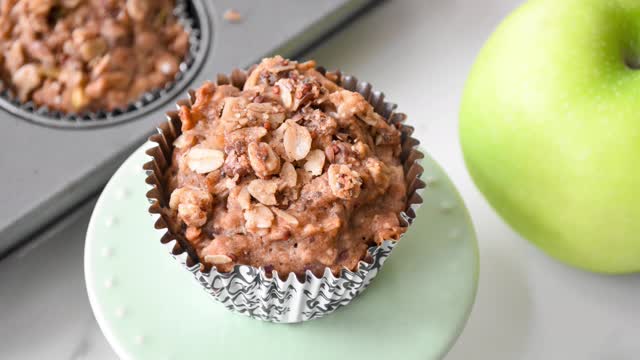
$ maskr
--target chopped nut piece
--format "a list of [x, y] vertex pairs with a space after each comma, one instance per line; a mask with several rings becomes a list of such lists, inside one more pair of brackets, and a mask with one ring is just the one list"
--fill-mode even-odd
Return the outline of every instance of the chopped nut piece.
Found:
[[234, 9], [230, 9], [226, 10], [223, 16], [225, 20], [232, 23], [236, 23], [241, 21], [242, 19], [241, 13]]
[[389, 169], [384, 162], [371, 158], [367, 158], [364, 165], [368, 171], [372, 176], [374, 182], [379, 189], [383, 192], [389, 187], [391, 179], [391, 175]]
[[83, 108], [88, 104], [90, 100], [89, 98], [82, 87], [77, 87], [75, 88], [74, 88], [71, 94], [71, 102], [74, 109], [79, 110]]
[[[229, 125], [237, 125], [241, 118], [244, 118], [246, 113], [246, 107], [248, 104], [248, 100], [243, 97], [228, 97], [224, 99], [224, 107], [220, 116], [220, 120]], [[241, 128], [239, 126], [234, 129]]]
[[380, 115], [376, 113], [370, 107], [366, 113], [362, 114], [356, 114], [356, 117], [371, 126], [377, 127], [382, 123], [380, 122], [384, 123], [384, 120], [381, 115]]
[[256, 113], [260, 114], [273, 112], [274, 110], [274, 105], [270, 103], [255, 103], [255, 102], [247, 105], [247, 110]]
[[189, 134], [185, 134], [183, 133], [174, 140], [173, 145], [175, 147], [180, 149], [189, 147], [194, 144], [196, 139], [193, 135]]
[[251, 169], [250, 162], [246, 154], [238, 154], [235, 150], [231, 150], [228, 154], [222, 171], [229, 176], [244, 176], [250, 173]]
[[352, 150], [359, 155], [360, 158], [363, 159], [367, 157], [369, 153], [369, 149], [368, 145], [367, 145], [361, 141], [359, 141], [355, 143], [357, 144], [352, 145]]
[[247, 113], [250, 118], [257, 120], [267, 121], [271, 126], [276, 127], [280, 125], [285, 119], [285, 114], [282, 108], [271, 103], [252, 103], [247, 106]]
[[323, 170], [325, 159], [325, 153], [321, 150], [316, 149], [309, 152], [308, 156], [306, 157], [306, 161], [304, 165], [304, 169], [310, 173], [315, 176], [321, 175]]
[[308, 60], [308, 61], [301, 63], [297, 64], [297, 69], [300, 71], [305, 71], [313, 69], [315, 69], [317, 64], [315, 60]]
[[224, 164], [225, 157], [222, 151], [197, 146], [190, 149], [188, 153], [186, 154], [188, 167], [193, 171], [200, 174], [205, 174], [218, 169]]
[[310, 134], [306, 127], [297, 124], [291, 121], [287, 121], [288, 125], [285, 130], [283, 140], [284, 148], [288, 157], [292, 160], [301, 160], [305, 158], [309, 152], [311, 147], [312, 139]]
[[192, 226], [188, 226], [185, 232], [185, 236], [188, 240], [192, 241], [195, 240], [200, 237], [201, 233], [201, 229], [198, 227]]
[[204, 261], [213, 265], [218, 265], [230, 263], [233, 261], [232, 258], [226, 255], [205, 255], [204, 260], [206, 260]]
[[87, 79], [87, 75], [79, 70], [71, 68], [64, 68], [60, 69], [54, 67], [50, 68], [41, 68], [40, 70], [42, 75], [53, 78], [57, 78], [68, 87], [70, 88], [78, 86], [82, 86], [86, 83]]
[[94, 38], [86, 41], [80, 46], [79, 51], [80, 55], [85, 62], [88, 62], [95, 58], [100, 56], [104, 54], [107, 49], [107, 44], [105, 40], [101, 38]]
[[14, 84], [18, 90], [18, 95], [21, 101], [26, 101], [29, 95], [34, 89], [40, 85], [42, 79], [38, 68], [35, 64], [27, 64], [20, 67], [12, 76], [12, 80]]
[[337, 113], [340, 118], [347, 119], [357, 114], [366, 113], [368, 104], [362, 95], [358, 93], [346, 90], [339, 90], [329, 95], [329, 100], [337, 107]]
[[268, 144], [252, 142], [248, 147], [248, 152], [250, 163], [257, 176], [263, 178], [278, 172], [280, 166], [280, 162], [279, 158]]
[[274, 141], [279, 142], [283, 141], [284, 136], [285, 132], [289, 126], [289, 121], [283, 123], [273, 131], [272, 132], [271, 134]]
[[282, 103], [285, 108], [291, 109], [293, 104], [293, 95], [292, 93], [294, 89], [293, 81], [290, 79], [281, 79], [276, 82], [276, 86], [281, 90], [279, 91]]
[[179, 116], [182, 122], [182, 124], [181, 128], [183, 132], [191, 129], [195, 126], [196, 122], [193, 118], [191, 114], [191, 110], [185, 105], [181, 105], [179, 109]]
[[348, 166], [334, 164], [329, 166], [328, 173], [328, 180], [332, 193], [336, 196], [343, 199], [349, 199], [358, 197], [362, 181], [359, 175], [356, 171], [352, 171]]
[[281, 72], [288, 71], [292, 70], [296, 68], [296, 62], [287, 60], [277, 56], [274, 59], [274, 64], [271, 66], [267, 66], [267, 71], [273, 73], [277, 74]]
[[205, 212], [197, 206], [192, 204], [178, 204], [178, 217], [182, 219], [185, 223], [191, 226], [202, 226], [206, 223], [207, 217]]
[[329, 162], [330, 163], [334, 163], [335, 159], [335, 150], [333, 146], [328, 146], [325, 148], [325, 152], [326, 158]]
[[150, 10], [151, 6], [151, 0], [126, 0], [126, 10], [131, 18], [137, 21], [142, 21], [148, 14]]
[[16, 72], [25, 62], [25, 57], [22, 46], [20, 42], [15, 42], [10, 48], [4, 55], [5, 59], [5, 64], [11, 73]]
[[99, 78], [91, 82], [86, 86], [85, 91], [87, 95], [93, 99], [97, 99], [103, 96], [103, 95], [107, 88], [107, 83], [103, 77], [99, 77]]
[[90, 27], [78, 27], [73, 29], [70, 35], [74, 45], [77, 47], [81, 46], [84, 42], [92, 38], [97, 34], [97, 30]]
[[261, 203], [267, 205], [276, 205], [275, 193], [276, 193], [278, 186], [277, 182], [269, 180], [256, 179], [250, 182], [247, 188], [249, 193], [257, 200]]
[[213, 197], [209, 193], [196, 188], [186, 187], [182, 187], [173, 191], [171, 195], [169, 204], [170, 208], [178, 211], [178, 217], [184, 221], [189, 226], [199, 227], [205, 224], [207, 219], [207, 210], [213, 203]]
[[106, 72], [111, 64], [111, 54], [107, 54], [101, 58], [96, 64], [91, 73], [92, 78], [93, 77], [97, 77]]
[[251, 205], [251, 197], [247, 187], [243, 187], [238, 194], [237, 199], [238, 203], [243, 210], [249, 209]]
[[247, 127], [240, 129], [236, 130], [228, 134], [228, 138], [226, 139], [228, 143], [232, 143], [237, 141], [248, 142], [246, 143], [258, 141], [265, 136], [269, 132], [263, 127]]
[[299, 223], [298, 219], [294, 216], [276, 207], [271, 207], [271, 210], [279, 217], [291, 225], [298, 225]]
[[282, 187], [295, 187], [297, 183], [297, 173], [294, 166], [291, 163], [287, 162], [282, 167], [280, 174], [280, 182], [282, 185]]
[[329, 95], [329, 100], [336, 105], [338, 117], [342, 119], [348, 119], [354, 116], [369, 125], [375, 127], [379, 126], [381, 121], [384, 123], [384, 119], [378, 114], [374, 112], [372, 107], [360, 93], [344, 90], [339, 90]]
[[250, 229], [266, 229], [270, 228], [273, 222], [274, 218], [273, 214], [269, 208], [261, 204], [257, 204], [249, 209], [244, 211], [244, 218], [246, 222], [246, 227]]

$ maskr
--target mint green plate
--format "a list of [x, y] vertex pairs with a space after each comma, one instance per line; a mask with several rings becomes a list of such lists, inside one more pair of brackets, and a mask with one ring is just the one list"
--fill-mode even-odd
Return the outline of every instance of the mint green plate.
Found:
[[141, 165], [148, 159], [144, 152], [148, 144], [133, 154], [116, 173], [105, 188], [94, 210], [87, 233], [85, 249], [85, 275], [90, 302], [97, 320], [108, 341], [122, 359], [252, 359], [268, 360], [385, 359], [422, 360], [443, 358], [463, 328], [475, 298], [478, 275], [478, 252], [474, 231], [464, 204], [444, 172], [432, 159], [427, 157], [422, 163], [425, 169], [424, 180], [429, 184], [422, 194], [425, 202], [418, 212], [416, 220], [369, 288], [350, 304], [321, 319], [293, 325], [267, 323], [230, 312], [211, 299], [187, 271], [181, 268], [159, 241], [161, 233], [153, 228], [153, 220], [147, 211], [149, 205], [145, 196], [147, 190]]

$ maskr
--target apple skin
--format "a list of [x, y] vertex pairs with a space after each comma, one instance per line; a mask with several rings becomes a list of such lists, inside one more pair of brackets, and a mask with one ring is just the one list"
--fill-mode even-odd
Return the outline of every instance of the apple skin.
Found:
[[573, 266], [596, 272], [614, 274], [640, 272], [640, 71], [626, 64], [640, 64], [640, 0], [533, 0], [520, 7], [500, 25], [481, 51], [466, 83], [461, 106], [459, 132], [466, 164], [473, 180], [492, 206], [516, 231], [550, 255]]

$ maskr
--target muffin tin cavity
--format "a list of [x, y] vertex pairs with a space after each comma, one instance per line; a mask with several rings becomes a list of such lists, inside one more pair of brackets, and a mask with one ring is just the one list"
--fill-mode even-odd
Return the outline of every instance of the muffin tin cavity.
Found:
[[136, 100], [123, 108], [118, 108], [112, 111], [103, 111], [75, 114], [52, 110], [44, 106], [39, 106], [32, 101], [23, 103], [7, 90], [0, 92], [0, 107], [19, 118], [42, 125], [59, 128], [89, 128], [116, 124], [136, 119], [166, 103], [184, 90], [198, 72], [204, 60], [211, 37], [210, 17], [200, 1], [188, 0], [176, 0], [174, 14], [189, 35], [189, 48], [179, 67], [174, 79], [166, 84], [161, 88], [146, 92]]

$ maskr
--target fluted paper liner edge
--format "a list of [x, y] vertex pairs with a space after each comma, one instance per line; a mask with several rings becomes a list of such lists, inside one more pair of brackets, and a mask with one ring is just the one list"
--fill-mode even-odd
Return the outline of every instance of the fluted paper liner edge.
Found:
[[[146, 196], [151, 204], [149, 212], [156, 215], [155, 229], [164, 230], [161, 241], [170, 251], [174, 258], [190, 271], [205, 290], [228, 309], [261, 320], [282, 323], [300, 322], [319, 318], [350, 302], [365, 289], [380, 270], [399, 240], [385, 240], [381, 245], [369, 248], [365, 260], [360, 261], [355, 271], [343, 269], [337, 277], [327, 268], [322, 277], [315, 276], [311, 271], [307, 271], [302, 282], [293, 272], [282, 278], [274, 270], [270, 277], [264, 269], [245, 265], [236, 265], [230, 273], [220, 273], [214, 266], [208, 273], [200, 271], [200, 264], [196, 251], [179, 231], [172, 231], [163, 213], [168, 204], [169, 195], [166, 191], [163, 181], [163, 174], [171, 160], [173, 142], [181, 133], [181, 123], [177, 111], [167, 112], [167, 121], [158, 127], [158, 134], [152, 135], [148, 140], [157, 144], [145, 152], [153, 158], [143, 166], [148, 175], [146, 181], [151, 187]], [[426, 186], [420, 179], [424, 169], [417, 163], [424, 155], [416, 149], [419, 141], [412, 137], [413, 128], [402, 123], [407, 118], [404, 114], [395, 112], [396, 104], [384, 101], [384, 93], [373, 91], [371, 85], [354, 77], [335, 72], [338, 84], [348, 90], [356, 91], [363, 95], [379, 114], [391, 123], [399, 124], [402, 135], [402, 159], [407, 186], [407, 201], [405, 209], [399, 216], [404, 226], [409, 226], [415, 218], [417, 209], [422, 203], [421, 191]], [[230, 84], [242, 88], [247, 76], [247, 71], [235, 69], [230, 76], [218, 75], [217, 85]], [[183, 105], [191, 106], [195, 93], [190, 89], [189, 98], [178, 102], [178, 108]], [[318, 68], [319, 72], [326, 73], [323, 68]]]

